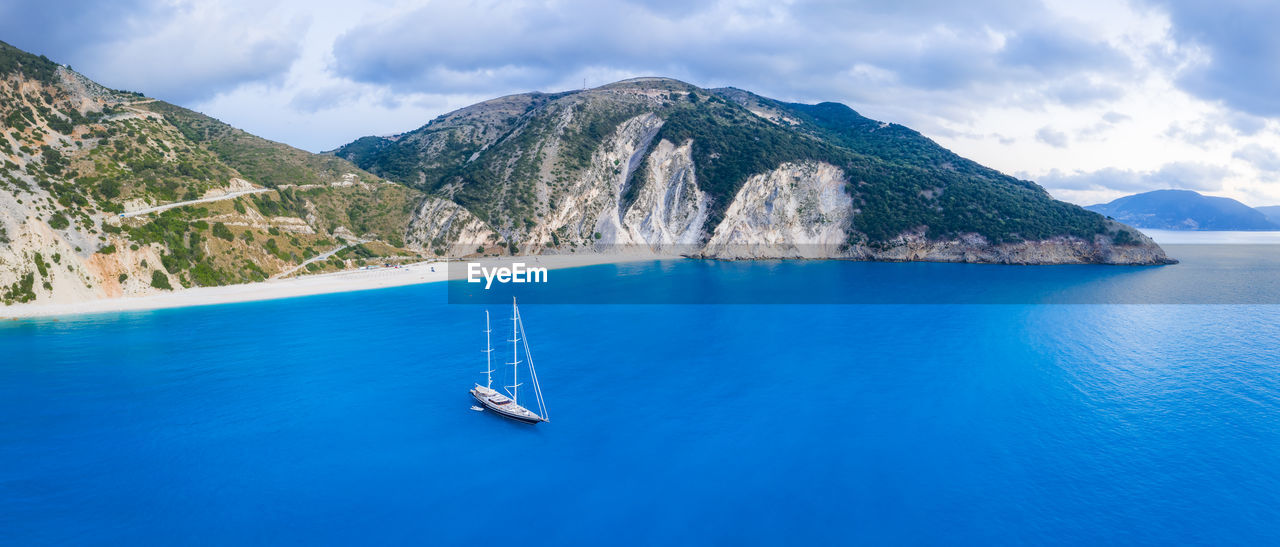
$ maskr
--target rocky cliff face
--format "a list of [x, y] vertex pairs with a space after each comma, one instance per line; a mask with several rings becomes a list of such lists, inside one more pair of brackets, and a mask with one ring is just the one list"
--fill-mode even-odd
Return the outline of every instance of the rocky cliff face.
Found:
[[708, 257], [727, 258], [817, 258], [842, 257], [848, 254], [848, 234], [855, 211], [852, 198], [846, 191], [847, 182], [844, 173], [837, 167], [821, 162], [809, 162], [801, 164], [785, 164], [768, 173], [751, 177], [739, 191], [722, 221], [701, 254]]
[[[659, 142], [649, 156], [650, 168], [632, 183], [638, 186], [634, 192], [635, 196], [623, 214], [622, 223], [626, 230], [625, 240], [647, 248], [656, 253], [681, 253], [699, 247], [707, 238], [703, 228], [708, 215], [709, 199], [706, 193], [698, 188], [695, 170], [691, 154], [692, 142], [686, 142], [678, 146], [664, 139]], [[631, 171], [635, 171], [637, 161], [633, 161]]]
[[554, 207], [528, 232], [532, 249], [556, 248], [565, 243], [600, 250], [617, 245], [643, 245], [645, 241], [634, 239], [623, 223], [621, 196], [628, 177], [636, 168], [651, 144], [663, 122], [651, 113], [624, 120], [591, 154], [590, 161], [557, 197]]
[[405, 240], [410, 246], [423, 249], [436, 249], [456, 255], [465, 255], [475, 253], [484, 253], [486, 247], [491, 247], [500, 242], [499, 236], [486, 224], [464, 208], [450, 201], [428, 196], [416, 209], [410, 221]]

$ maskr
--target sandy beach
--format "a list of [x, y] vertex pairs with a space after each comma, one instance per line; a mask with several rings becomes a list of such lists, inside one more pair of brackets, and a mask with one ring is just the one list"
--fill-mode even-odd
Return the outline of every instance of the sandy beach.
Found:
[[112, 298], [66, 303], [35, 303], [14, 305], [0, 308], [0, 319], [13, 319], [159, 309], [278, 299], [321, 294], [366, 290], [460, 279], [467, 276], [468, 263], [475, 262], [489, 268], [523, 262], [526, 267], [543, 267], [549, 270], [607, 264], [679, 258], [679, 256], [627, 254], [585, 254], [512, 257], [497, 257], [458, 261], [427, 261], [396, 267], [382, 267], [365, 270], [354, 270], [236, 285], [182, 289], [166, 293], [133, 297]]

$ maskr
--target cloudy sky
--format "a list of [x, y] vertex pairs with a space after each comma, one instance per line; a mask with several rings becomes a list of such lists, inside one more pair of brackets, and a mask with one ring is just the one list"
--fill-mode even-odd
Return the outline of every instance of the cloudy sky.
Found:
[[1280, 204], [1280, 31], [1280, 3], [1268, 1], [1058, 0], [1017, 2], [1008, 0], [789, 1], [701, 2], [695, 0], [621, 1], [604, 0], [532, 2], [328, 1], [47, 0], [0, 3], [0, 39], [66, 64], [108, 86], [140, 91], [206, 113], [257, 134], [313, 151], [329, 150], [362, 135], [396, 133], [416, 128], [437, 115], [490, 97], [531, 90], [558, 91], [645, 75], [670, 76], [706, 87], [735, 86], [787, 101], [843, 101], [866, 116], [911, 126], [959, 153], [1000, 170], [1037, 181], [1061, 199], [1086, 204], [1152, 188], [1184, 188], [1237, 198], [1251, 205]]

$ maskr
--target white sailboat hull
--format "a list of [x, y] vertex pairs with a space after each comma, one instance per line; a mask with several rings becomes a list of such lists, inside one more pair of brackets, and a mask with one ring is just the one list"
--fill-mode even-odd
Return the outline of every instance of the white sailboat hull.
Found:
[[505, 418], [528, 424], [536, 424], [547, 420], [535, 413], [519, 405], [504, 395], [491, 389], [478, 385], [469, 391], [472, 396], [487, 409]]

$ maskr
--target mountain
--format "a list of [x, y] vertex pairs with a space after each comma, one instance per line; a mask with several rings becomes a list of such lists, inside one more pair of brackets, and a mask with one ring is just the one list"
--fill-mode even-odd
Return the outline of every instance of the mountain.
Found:
[[907, 127], [867, 119], [841, 103], [799, 104], [776, 101], [734, 88], [704, 89], [671, 79], [639, 78], [582, 91], [520, 94], [490, 100], [443, 115], [412, 131], [388, 137], [364, 137], [331, 152], [372, 173], [409, 185], [428, 194], [412, 218], [405, 244], [450, 254], [615, 252], [642, 251], [720, 258], [796, 257], [1018, 263], [1165, 263], [1164, 252], [1140, 232], [1074, 205], [1056, 200], [1035, 183], [1014, 178], [956, 155]]
[[1123, 197], [1107, 203], [1088, 206], [1087, 209], [1106, 215], [1118, 221], [1142, 228], [1173, 230], [1278, 230], [1280, 226], [1267, 218], [1265, 214], [1233, 199], [1223, 197], [1205, 196], [1193, 191], [1183, 190], [1158, 190]]
[[701, 89], [675, 80], [646, 78], [563, 94], [530, 93], [499, 98], [446, 114], [416, 130], [392, 137], [366, 137], [322, 156], [263, 139], [201, 114], [133, 92], [108, 89], [63, 66], [0, 42], [0, 301], [5, 303], [74, 301], [261, 280], [297, 272], [330, 271], [380, 261], [439, 255], [645, 251], [722, 258], [794, 257], [1023, 263], [1166, 263], [1163, 250], [1137, 231], [1051, 197], [1035, 183], [1018, 180], [959, 157], [906, 127], [869, 120], [840, 104], [785, 104], [736, 89]]
[[[0, 42], [0, 281], [0, 300], [6, 304], [37, 301], [72, 301], [259, 280], [292, 271], [308, 259], [348, 243], [358, 243], [333, 257], [307, 265], [305, 271], [337, 270], [378, 257], [418, 255], [404, 247], [403, 236], [421, 192], [368, 173], [337, 157], [313, 154], [254, 136], [198, 113], [135, 93], [108, 89], [67, 68]], [[132, 212], [158, 206], [204, 199], [197, 203], [134, 216]]]
[[1280, 205], [1275, 206], [1267, 206], [1255, 207], [1254, 209], [1260, 212], [1272, 223], [1280, 226]]

